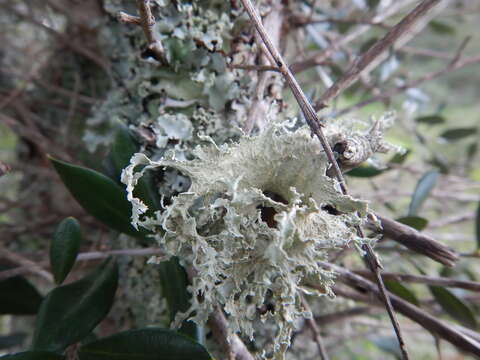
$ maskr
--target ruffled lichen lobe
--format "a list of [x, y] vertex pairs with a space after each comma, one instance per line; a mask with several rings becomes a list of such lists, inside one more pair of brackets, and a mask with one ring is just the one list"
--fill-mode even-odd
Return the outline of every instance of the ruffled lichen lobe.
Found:
[[[326, 176], [327, 162], [324, 152], [306, 128], [291, 132], [284, 124], [272, 124], [260, 135], [253, 137], [244, 136], [237, 143], [200, 146], [193, 151], [194, 159], [189, 161], [176, 160], [172, 151], [158, 161], [152, 161], [142, 154], [137, 153], [123, 173], [122, 180], [127, 185], [128, 197], [133, 205], [132, 223], [136, 226], [142, 226], [151, 230], [168, 257], [177, 256], [187, 266], [191, 266], [196, 273], [191, 286], [193, 304], [187, 316], [199, 323], [204, 323], [217, 304], [221, 304], [228, 315], [231, 330], [253, 338], [253, 320], [264, 317], [273, 318], [278, 326], [274, 349], [276, 356], [281, 359], [290, 343], [290, 337], [296, 320], [306, 315], [300, 300], [301, 293], [315, 293], [305, 285], [307, 280], [323, 286], [323, 295], [332, 296], [333, 274], [319, 266], [318, 262], [326, 260], [329, 252], [353, 242], [365, 240], [357, 237], [354, 226], [362, 223], [367, 211], [367, 203], [341, 194], [334, 179]], [[135, 184], [145, 171], [156, 168], [175, 169], [191, 179], [190, 189], [172, 198], [170, 205], [153, 217], [145, 217], [147, 207], [132, 194]], [[267, 298], [272, 307], [266, 312], [261, 311]]]

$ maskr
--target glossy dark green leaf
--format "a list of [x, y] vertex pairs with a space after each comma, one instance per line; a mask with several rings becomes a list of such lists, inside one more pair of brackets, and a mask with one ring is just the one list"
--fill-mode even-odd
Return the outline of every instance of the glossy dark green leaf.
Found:
[[480, 201], [477, 207], [477, 209], [475, 223], [476, 234], [477, 250], [480, 249]]
[[[121, 173], [124, 168], [129, 165], [130, 160], [135, 153], [139, 151], [139, 147], [133, 138], [127, 126], [120, 122], [115, 125], [114, 139], [111, 150], [110, 155], [117, 179], [120, 179]], [[134, 195], [142, 200], [148, 207], [152, 211], [158, 210], [158, 205], [159, 201], [153, 188], [150, 173], [147, 172], [142, 178], [140, 178], [134, 191]]]
[[475, 329], [477, 326], [475, 315], [468, 305], [449, 290], [443, 287], [439, 286], [429, 286], [430, 291], [438, 303], [446, 313], [463, 325]]
[[111, 179], [100, 173], [90, 169], [74, 165], [58, 160], [51, 158], [52, 163], [66, 186], [75, 198], [86, 211], [110, 227], [120, 232], [137, 237], [143, 237], [145, 233], [140, 231], [136, 231], [130, 223], [131, 206], [126, 197], [126, 191], [123, 189]]
[[50, 248], [50, 263], [55, 280], [57, 284], [61, 284], [67, 276], [74, 264], [80, 247], [81, 239], [80, 225], [76, 219], [72, 217], [68, 217], [61, 222], [57, 227]]
[[348, 176], [355, 177], [372, 177], [377, 176], [383, 173], [385, 170], [378, 169], [372, 166], [364, 165], [362, 165], [358, 167], [353, 169], [346, 173]]
[[[175, 317], [178, 312], [186, 312], [190, 307], [191, 293], [187, 291], [188, 281], [187, 275], [184, 269], [180, 264], [177, 258], [173, 258], [159, 264], [159, 269], [162, 295], [166, 298], [170, 321], [174, 321]], [[179, 331], [193, 338], [198, 340], [197, 326], [192, 321], [186, 321], [179, 330]]]
[[23, 352], [14, 354], [10, 354], [5, 356], [0, 357], [0, 359], [5, 360], [65, 360], [65, 356], [50, 352], [38, 351], [26, 351], [28, 352]]
[[455, 28], [443, 22], [436, 20], [432, 20], [428, 25], [432, 30], [434, 32], [440, 35], [453, 35], [455, 32]]
[[[31, 283], [21, 276], [17, 276], [0, 281], [0, 314], [23, 315], [32, 315], [37, 313], [43, 299], [41, 295]], [[0, 266], [0, 270], [6, 270], [11, 267]]]
[[81, 347], [79, 353], [80, 360], [188, 360], [210, 360], [210, 356], [204, 347], [185, 336], [171, 330], [159, 328], [146, 328], [144, 329], [132, 330], [120, 333], [92, 342]]
[[430, 125], [435, 125], [442, 124], [446, 122], [446, 120], [443, 116], [437, 115], [430, 115], [428, 116], [424, 116], [416, 118], [415, 121], [418, 123], [422, 123]]
[[429, 195], [432, 190], [436, 184], [439, 176], [439, 173], [436, 171], [429, 171], [419, 180], [417, 184], [410, 203], [409, 209], [408, 216], [416, 216], [420, 208]]
[[0, 350], [7, 349], [16, 346], [21, 346], [28, 334], [24, 333], [15, 333], [13, 334], [0, 336]]
[[409, 226], [419, 231], [421, 231], [426, 228], [428, 224], [428, 220], [424, 218], [416, 216], [408, 216], [406, 217], [402, 217], [395, 220], [399, 222]]
[[411, 303], [417, 306], [420, 304], [414, 292], [399, 282], [394, 280], [384, 280], [385, 288], [386, 286], [387, 290], [398, 296]]
[[95, 327], [107, 314], [112, 306], [118, 280], [118, 269], [115, 260], [111, 258], [106, 260], [92, 273], [79, 281], [58, 287], [52, 290], [44, 300], [38, 314], [33, 341], [33, 349], [58, 352], [63, 350], [69, 345], [79, 341], [89, 334]]
[[457, 141], [467, 137], [475, 135], [477, 131], [477, 128], [473, 127], [468, 127], [470, 128], [457, 128], [446, 130], [439, 136], [451, 142]]

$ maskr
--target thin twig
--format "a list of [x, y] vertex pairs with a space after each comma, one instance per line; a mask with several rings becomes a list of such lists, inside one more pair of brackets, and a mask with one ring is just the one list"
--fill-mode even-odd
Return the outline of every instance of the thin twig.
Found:
[[[155, 248], [142, 248], [140, 249], [127, 249], [97, 252], [85, 252], [78, 255], [76, 260], [77, 262], [86, 261], [90, 261], [102, 259], [115, 255], [134, 256], [144, 256], [163, 255], [164, 253], [161, 249]], [[16, 262], [22, 265], [11, 269], [0, 271], [0, 281], [19, 275], [23, 275], [28, 273], [41, 274], [38, 272], [39, 268], [42, 272], [47, 272], [44, 268], [49, 266], [49, 262], [48, 260], [37, 263], [30, 260], [25, 259], [21, 264], [18, 260]], [[6, 259], [15, 260], [14, 256], [15, 254], [10, 252], [6, 253], [2, 248], [0, 254], [4, 253]]]
[[306, 321], [312, 332], [314, 340], [317, 345], [318, 350], [321, 360], [329, 360], [329, 358], [319, 328], [308, 303], [302, 295], [301, 299], [303, 307], [311, 314], [312, 318], [306, 318]]
[[[313, 134], [315, 134], [319, 140], [333, 169], [343, 194], [349, 194], [341, 171], [330, 146], [323, 132], [321, 123], [318, 116], [299, 85], [280, 53], [274, 45], [265, 29], [257, 12], [250, 0], [241, 0], [251, 20], [254, 24], [271, 56], [281, 72], [295, 97]], [[386, 289], [380, 274], [380, 270], [381, 266], [370, 245], [367, 243], [362, 247], [365, 252], [365, 258], [371, 270], [375, 274], [379, 288], [386, 306], [387, 310], [399, 342], [400, 347], [404, 360], [409, 358], [399, 324], [394, 312], [389, 298], [386, 294]], [[365, 238], [364, 234], [361, 228], [357, 225], [356, 229], [360, 237]], [[329, 100], [334, 97], [330, 97]]]
[[383, 234], [406, 247], [418, 253], [425, 255], [438, 262], [451, 267], [455, 265], [455, 263], [459, 258], [458, 254], [452, 249], [436, 240], [420, 232], [413, 228], [399, 222], [377, 214], [375, 215], [380, 221], [382, 226], [382, 230], [380, 230]]
[[136, 0], [139, 16], [130, 15], [124, 12], [120, 12], [117, 14], [117, 18], [120, 22], [137, 25], [141, 26], [147, 40], [147, 48], [151, 53], [154, 58], [162, 64], [167, 64], [167, 61], [162, 43], [159, 39], [156, 39], [154, 32], [155, 18], [152, 13], [149, 0]]
[[319, 110], [327, 107], [327, 103], [336, 97], [358, 79], [363, 71], [367, 69], [370, 64], [386, 50], [392, 46], [400, 37], [409, 31], [418, 20], [425, 16], [426, 13], [442, 0], [424, 0], [396, 25], [381, 39], [374, 44], [359, 58], [345, 74], [326, 91], [322, 95], [315, 105], [315, 109]]
[[[448, 278], [436, 277], [421, 275], [404, 274], [398, 273], [386, 272], [382, 272], [382, 276], [384, 279], [398, 281], [400, 282], [417, 283], [438, 286], [460, 288], [472, 291], [479, 292], [480, 290], [480, 282], [461, 280], [457, 280]], [[372, 279], [371, 273], [363, 270], [356, 270], [354, 272], [364, 277]]]
[[237, 335], [232, 333], [229, 328], [228, 323], [221, 309], [217, 308], [210, 316], [208, 323], [210, 327], [215, 338], [229, 355], [236, 360], [254, 360], [254, 358], [247, 349], [245, 345]]
[[[54, 280], [52, 274], [42, 268], [39, 264], [24, 257], [7, 249], [3, 247], [0, 250], [0, 258], [3, 258], [14, 263], [19, 264], [23, 266], [28, 266], [30, 269], [30, 271], [40, 276], [52, 284]], [[10, 270], [6, 270], [1, 272], [2, 273]]]

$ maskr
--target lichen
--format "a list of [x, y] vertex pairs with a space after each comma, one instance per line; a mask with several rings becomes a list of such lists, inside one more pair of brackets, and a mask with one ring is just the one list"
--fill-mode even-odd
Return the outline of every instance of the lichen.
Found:
[[[254, 338], [252, 320], [261, 317], [273, 318], [278, 326], [274, 347], [275, 356], [281, 360], [290, 343], [290, 338], [296, 320], [306, 315], [300, 300], [301, 293], [315, 293], [304, 284], [307, 279], [323, 286], [324, 292], [320, 296], [332, 296], [333, 274], [317, 264], [327, 259], [329, 252], [356, 241], [366, 241], [357, 237], [354, 225], [362, 223], [367, 212], [367, 203], [339, 193], [335, 180], [325, 175], [328, 167], [326, 157], [319, 144], [311, 138], [309, 130], [304, 128], [291, 132], [284, 123], [273, 123], [262, 133], [254, 137], [243, 136], [238, 143], [225, 144], [219, 147], [214, 144], [198, 147], [193, 152], [194, 160], [176, 160], [172, 151], [159, 160], [154, 162], [139, 152], [134, 155], [129, 166], [123, 171], [122, 180], [127, 186], [128, 198], [133, 203], [132, 224], [150, 229], [167, 256], [178, 256], [185, 266], [191, 266], [196, 273], [191, 286], [193, 305], [186, 315], [198, 323], [204, 323], [217, 304], [221, 304], [228, 315], [231, 330]], [[190, 188], [174, 197], [163, 212], [158, 211], [153, 217], [146, 217], [147, 206], [133, 196], [133, 189], [144, 172], [156, 168], [175, 169], [191, 179]], [[261, 316], [258, 311], [267, 299], [274, 304], [274, 309]]]

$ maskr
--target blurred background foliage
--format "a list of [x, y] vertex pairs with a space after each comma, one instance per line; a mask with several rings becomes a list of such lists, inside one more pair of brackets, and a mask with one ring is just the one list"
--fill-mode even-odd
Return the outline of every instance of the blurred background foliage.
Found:
[[[111, 175], [112, 167], [107, 162], [117, 126], [97, 113], [112, 89], [123, 89], [118, 71], [129, 60], [114, 53], [121, 43], [105, 36], [105, 29], [118, 29], [118, 37], [134, 32], [141, 39], [141, 29], [124, 30], [101, 0], [0, 1], [0, 169], [11, 169], [0, 178], [0, 265], [3, 269], [30, 266], [25, 276], [31, 282], [21, 285], [31, 301], [19, 316], [11, 312], [0, 316], [0, 353], [23, 349], [32, 337], [34, 317], [41, 299], [53, 286], [47, 259], [51, 241], [60, 222], [70, 216], [77, 218], [83, 229], [81, 253], [140, 247], [138, 242], [116, 232], [85, 211], [71, 196], [49, 162], [47, 155]], [[404, 221], [454, 249], [461, 255], [455, 268], [446, 268], [390, 242], [381, 242], [376, 248], [387, 272], [447, 277], [460, 280], [479, 281], [480, 234], [478, 209], [480, 198], [480, 103], [480, 43], [477, 35], [480, 18], [480, 4], [475, 1], [443, 1], [400, 46], [391, 48], [379, 64], [346, 91], [323, 113], [329, 122], [340, 116], [364, 118], [381, 116], [386, 110], [396, 110], [397, 120], [387, 139], [408, 149], [407, 155], [389, 161], [390, 155], [364, 164], [347, 177], [353, 195], [369, 200], [376, 211]], [[405, 15], [416, 1], [314, 0], [282, 3], [289, 13], [284, 19], [281, 47], [306, 93], [314, 100], [349, 67], [352, 61]], [[331, 359], [370, 359], [399, 358], [397, 345], [383, 308], [363, 304], [346, 295], [341, 303], [317, 314], [314, 300], [311, 306], [318, 317], [327, 319], [330, 312], [338, 316], [321, 326]], [[160, 293], [161, 273], [144, 265], [145, 257], [119, 257], [120, 283], [113, 309], [94, 331], [98, 337], [149, 324], [149, 312], [137, 296], [147, 298]], [[480, 298], [476, 291], [391, 280], [390, 290], [453, 324], [476, 330], [480, 304]], [[414, 322], [401, 318], [408, 346], [414, 359], [451, 359], [470, 358], [446, 342], [432, 336]], [[71, 283], [99, 264], [98, 260], [77, 262], [68, 278]], [[130, 58], [150, 64], [151, 59], [142, 57], [141, 44], [132, 36], [123, 51], [131, 51]], [[86, 142], [99, 129], [108, 139], [91, 151]], [[293, 117], [299, 113], [288, 90], [284, 89], [285, 111]], [[168, 320], [164, 299], [155, 296], [156, 319]], [[363, 265], [350, 254], [341, 263], [349, 269], [360, 269]], [[309, 59], [315, 59], [328, 48], [333, 48], [330, 56], [313, 66]], [[294, 344], [302, 351], [302, 341], [311, 341], [300, 332]], [[134, 6], [111, 1], [105, 3], [125, 6], [125, 11], [135, 13]], [[135, 140], [143, 147], [150, 141], [146, 135]], [[141, 95], [132, 93], [131, 103], [141, 103]], [[127, 126], [138, 120], [125, 115]], [[236, 136], [227, 132], [222, 141]]]

